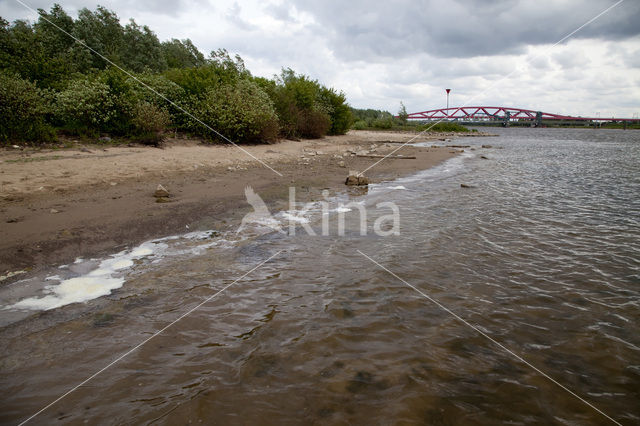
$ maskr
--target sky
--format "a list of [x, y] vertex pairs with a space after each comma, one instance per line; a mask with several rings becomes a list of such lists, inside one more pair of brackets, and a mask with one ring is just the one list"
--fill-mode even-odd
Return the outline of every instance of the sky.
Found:
[[[99, 4], [117, 13], [123, 25], [132, 17], [140, 25], [148, 25], [161, 40], [190, 38], [205, 55], [220, 48], [241, 56], [253, 75], [270, 77], [288, 67], [345, 93], [353, 107], [381, 109], [397, 113], [402, 101], [410, 113], [446, 107], [445, 88], [451, 88], [450, 106], [478, 105], [516, 107], [577, 116], [640, 117], [640, 0], [625, 0], [571, 35], [576, 30], [614, 4], [618, 0], [562, 0], [550, 1], [396, 0], [392, 1], [356, 0], [244, 0], [167, 0], [111, 1], [69, 0], [58, 2], [75, 18], [79, 9], [86, 7], [92, 10]], [[38, 16], [14, 0], [0, 0], [0, 16], [10, 21], [17, 19], [35, 20]], [[50, 9], [53, 3], [41, 0], [19, 0], [34, 8]]]

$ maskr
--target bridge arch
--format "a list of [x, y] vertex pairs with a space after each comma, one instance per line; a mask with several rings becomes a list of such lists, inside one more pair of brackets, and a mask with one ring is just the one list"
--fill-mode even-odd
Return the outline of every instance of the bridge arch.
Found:
[[441, 120], [478, 121], [485, 120], [489, 121], [494, 120], [529, 120], [533, 121], [538, 120], [566, 120], [589, 121], [638, 121], [638, 119], [621, 118], [587, 117], [582, 117], [549, 113], [540, 111], [511, 107], [481, 106], [463, 106], [429, 110], [409, 114], [407, 119], [434, 120]]

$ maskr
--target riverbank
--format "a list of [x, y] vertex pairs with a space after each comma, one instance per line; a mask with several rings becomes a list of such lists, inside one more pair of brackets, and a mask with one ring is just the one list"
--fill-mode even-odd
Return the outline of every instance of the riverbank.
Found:
[[[271, 207], [285, 202], [290, 185], [296, 187], [299, 200], [319, 198], [321, 190], [343, 191], [348, 170], [363, 170], [379, 160], [356, 155], [383, 155], [397, 148], [416, 134], [397, 132], [351, 131], [346, 135], [306, 141], [285, 141], [271, 145], [243, 146], [244, 152], [233, 146], [203, 145], [195, 140], [169, 139], [163, 149], [146, 147], [86, 146], [60, 150], [28, 150], [8, 149], [0, 152], [0, 196], [2, 203], [0, 210], [0, 275], [5, 283], [53, 264], [69, 263], [78, 256], [93, 257], [119, 250], [151, 238], [201, 229], [228, 229], [252, 208], [245, 201], [244, 188], [250, 185]], [[365, 173], [373, 182], [400, 177], [435, 165], [455, 155], [459, 150], [442, 146], [435, 148], [405, 146], [399, 153], [416, 159], [386, 159]], [[160, 183], [172, 193], [168, 203], [157, 203], [152, 194]], [[451, 134], [423, 134], [416, 141], [434, 141], [443, 146]], [[266, 163], [279, 174], [259, 163], [252, 156]], [[26, 271], [11, 278], [6, 276], [20, 271]]]

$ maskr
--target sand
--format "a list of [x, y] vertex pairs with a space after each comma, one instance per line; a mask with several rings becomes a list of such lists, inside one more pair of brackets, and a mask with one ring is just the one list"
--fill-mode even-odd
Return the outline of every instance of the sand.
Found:
[[[300, 141], [285, 140], [273, 145], [242, 146], [244, 152], [233, 146], [203, 144], [198, 140], [168, 139], [163, 148], [96, 145], [54, 150], [16, 149], [10, 147], [0, 152], [0, 277], [21, 270], [29, 272], [71, 262], [77, 257], [98, 257], [155, 237], [203, 229], [224, 229], [236, 225], [238, 220], [251, 209], [244, 197], [245, 186], [251, 186], [270, 206], [286, 201], [289, 186], [295, 186], [300, 197], [314, 198], [321, 190], [345, 191], [344, 181], [349, 170], [363, 170], [379, 160], [354, 156], [351, 152], [370, 151], [375, 144], [374, 154], [384, 154], [401, 146], [386, 141], [408, 141], [414, 133], [351, 131], [347, 135]], [[422, 148], [407, 146], [397, 152], [417, 159], [387, 159], [365, 173], [373, 182], [395, 178], [431, 167], [456, 154], [451, 148]], [[157, 203], [152, 194], [160, 183], [172, 194], [168, 203]], [[417, 141], [445, 139], [452, 136], [444, 134], [421, 135]], [[279, 174], [264, 166], [252, 156], [265, 162]], [[22, 276], [1, 280], [5, 283]]]

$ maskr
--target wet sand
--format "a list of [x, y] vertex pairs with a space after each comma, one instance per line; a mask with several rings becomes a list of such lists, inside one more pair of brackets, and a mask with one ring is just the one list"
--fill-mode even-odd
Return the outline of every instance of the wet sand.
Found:
[[[379, 160], [355, 156], [352, 152], [369, 151], [375, 155], [388, 153], [401, 145], [389, 142], [407, 141], [416, 135], [410, 133], [353, 131], [346, 135], [315, 140], [285, 141], [271, 145], [243, 146], [251, 155], [265, 162], [283, 176], [277, 174], [237, 148], [231, 146], [205, 145], [193, 140], [169, 139], [163, 149], [147, 147], [88, 146], [56, 150], [6, 149], [0, 152], [0, 277], [18, 271], [34, 272], [53, 264], [69, 263], [79, 256], [90, 257], [112, 252], [151, 238], [201, 229], [223, 229], [235, 222], [251, 209], [244, 199], [244, 187], [251, 186], [270, 205], [286, 200], [289, 186], [295, 186], [301, 200], [318, 196], [322, 189], [345, 190], [344, 182], [349, 170], [363, 170]], [[386, 159], [365, 173], [373, 182], [398, 177], [431, 167], [451, 157], [459, 150], [445, 147], [425, 148], [406, 146], [397, 152], [417, 159]], [[153, 194], [159, 183], [173, 194], [168, 203], [157, 203]], [[441, 144], [450, 134], [421, 135], [416, 141], [432, 140]], [[4, 284], [25, 276], [4, 278]]]

